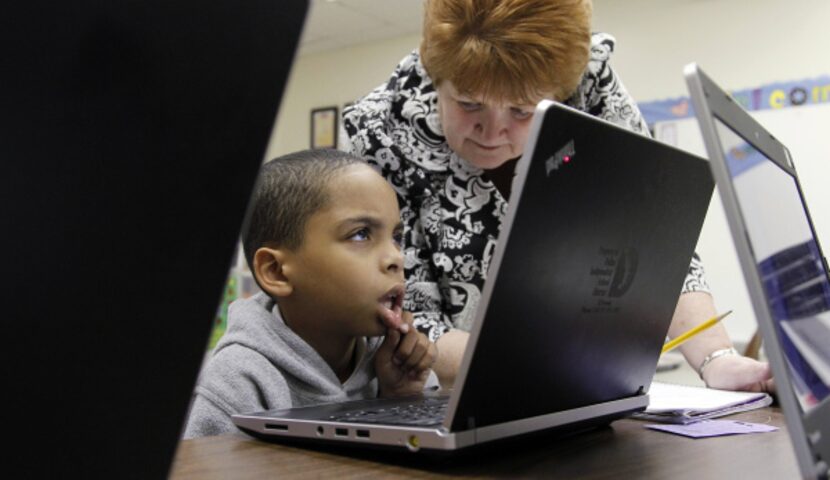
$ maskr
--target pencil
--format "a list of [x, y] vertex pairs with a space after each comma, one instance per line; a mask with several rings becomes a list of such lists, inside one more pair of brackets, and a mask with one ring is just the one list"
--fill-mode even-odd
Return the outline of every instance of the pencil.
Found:
[[691, 329], [672, 340], [664, 344], [661, 353], [665, 353], [677, 347], [692, 337], [716, 324], [732, 312], [731, 310], [712, 318]]

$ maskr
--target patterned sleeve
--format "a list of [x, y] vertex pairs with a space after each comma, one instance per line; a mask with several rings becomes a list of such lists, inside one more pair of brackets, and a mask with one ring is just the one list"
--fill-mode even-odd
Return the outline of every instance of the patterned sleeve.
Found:
[[[650, 136], [648, 126], [635, 102], [627, 91], [609, 62], [617, 41], [610, 35], [603, 33], [597, 33], [592, 36], [591, 55], [585, 75], [576, 92], [566, 103], [574, 107], [643, 135]], [[702, 261], [696, 252], [693, 256], [681, 293], [698, 291], [709, 292]]]

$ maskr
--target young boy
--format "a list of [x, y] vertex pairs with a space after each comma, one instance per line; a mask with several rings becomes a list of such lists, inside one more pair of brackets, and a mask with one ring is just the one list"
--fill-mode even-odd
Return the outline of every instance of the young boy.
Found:
[[227, 330], [202, 373], [183, 437], [188, 438], [237, 431], [229, 416], [235, 413], [294, 407], [382, 396], [386, 397], [412, 395], [438, 383], [430, 368], [436, 357], [435, 345], [411, 326], [411, 316], [402, 312], [404, 289], [404, 267], [400, 244], [401, 224], [396, 196], [385, 180], [361, 160], [336, 150], [304, 151], [275, 159], [263, 166], [254, 196], [251, 217], [242, 238], [246, 259], [263, 293], [231, 304]]

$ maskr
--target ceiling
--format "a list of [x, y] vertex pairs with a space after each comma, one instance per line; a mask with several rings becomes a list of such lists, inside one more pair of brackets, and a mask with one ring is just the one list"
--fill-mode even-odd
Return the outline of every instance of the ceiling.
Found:
[[[424, 0], [310, 0], [310, 9], [301, 41], [299, 55], [326, 51], [384, 39], [412, 35], [419, 35], [421, 31]], [[613, 21], [613, 11], [620, 8], [642, 9], [653, 13], [657, 10], [671, 8], [678, 5], [702, 3], [715, 3], [727, 0], [593, 0], [595, 28], [607, 29], [606, 23]], [[610, 18], [597, 19], [599, 11], [607, 11]]]
[[367, 42], [402, 36], [419, 34], [421, 30], [423, 6], [423, 0], [311, 0], [311, 6], [301, 41], [299, 55], [335, 49]]

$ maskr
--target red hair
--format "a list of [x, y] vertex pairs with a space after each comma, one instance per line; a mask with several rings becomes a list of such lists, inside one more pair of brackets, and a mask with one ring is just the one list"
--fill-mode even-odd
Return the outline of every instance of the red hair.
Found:
[[555, 100], [563, 101], [574, 92], [584, 73], [589, 57], [591, 32], [590, 28], [592, 8], [591, 0], [426, 0], [423, 35], [420, 51], [423, 64], [436, 86], [445, 80], [450, 80], [459, 92], [523, 104], [531, 103], [540, 97], [552, 94]]

